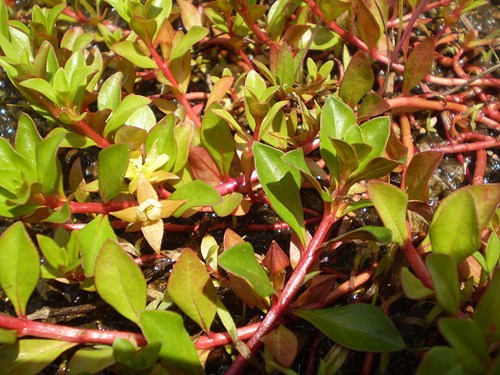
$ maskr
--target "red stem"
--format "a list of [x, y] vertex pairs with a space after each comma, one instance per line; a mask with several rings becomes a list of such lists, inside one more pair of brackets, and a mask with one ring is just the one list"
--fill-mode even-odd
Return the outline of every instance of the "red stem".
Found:
[[148, 48], [154, 60], [164, 75], [168, 80], [174, 87], [173, 94], [176, 98], [185, 108], [188, 115], [195, 124], [200, 128], [202, 123], [200, 118], [195, 112], [185, 95], [178, 90], [179, 85], [176, 79], [173, 75], [167, 63], [165, 63], [154, 47], [152, 45]]
[[[289, 307], [310, 268], [316, 259], [315, 254], [317, 250], [322, 244], [330, 229], [336, 220], [335, 215], [338, 205], [332, 210], [325, 203], [325, 208], [323, 218], [315, 234], [301, 258], [296, 268], [292, 274], [281, 294], [278, 303], [272, 307], [264, 319], [255, 333], [247, 343], [250, 353], [254, 354], [258, 351], [262, 344], [260, 338], [269, 333], [279, 322]], [[243, 373], [248, 363], [246, 358], [240, 355], [238, 357], [228, 370], [225, 375], [235, 375]]]
[[472, 182], [472, 185], [482, 185], [484, 181], [484, 176], [487, 163], [487, 155], [486, 150], [482, 149], [476, 152], [476, 160], [474, 174]]
[[[410, 266], [414, 272], [416, 277], [421, 281], [424, 286], [430, 289], [433, 289], [433, 285], [431, 277], [423, 261], [418, 252], [415, 248], [412, 243], [411, 238], [408, 238], [405, 242], [402, 247], [403, 252]], [[408, 221], [406, 221], [406, 225], [409, 237], [411, 237], [411, 230], [410, 225]]]

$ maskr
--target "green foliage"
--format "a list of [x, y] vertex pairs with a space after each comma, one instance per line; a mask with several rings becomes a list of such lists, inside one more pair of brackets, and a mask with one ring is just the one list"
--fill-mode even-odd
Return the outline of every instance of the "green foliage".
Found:
[[356, 304], [332, 308], [318, 310], [304, 310], [294, 311], [295, 314], [311, 323], [333, 340], [342, 345], [353, 350], [373, 352], [388, 352], [401, 350], [405, 345], [396, 328], [388, 317], [376, 306], [365, 304]]

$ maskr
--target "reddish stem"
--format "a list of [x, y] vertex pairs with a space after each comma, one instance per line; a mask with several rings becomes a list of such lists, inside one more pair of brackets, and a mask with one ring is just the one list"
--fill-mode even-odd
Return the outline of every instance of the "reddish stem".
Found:
[[193, 108], [187, 99], [185, 95], [178, 90], [179, 84], [176, 79], [173, 75], [169, 67], [168, 63], [165, 63], [154, 47], [151, 45], [149, 48], [151, 55], [158, 66], [164, 75], [168, 80], [175, 88], [171, 91], [176, 98], [185, 108], [188, 115], [195, 124], [200, 128], [202, 123], [198, 115], [195, 112]]
[[[403, 252], [410, 266], [414, 272], [416, 277], [421, 281], [424, 286], [430, 289], [433, 289], [433, 285], [431, 277], [422, 259], [412, 243], [411, 238], [408, 238], [404, 243], [402, 247]], [[406, 221], [406, 225], [409, 237], [411, 237], [411, 230], [410, 225], [408, 221]]]
[[476, 160], [474, 174], [472, 182], [472, 185], [482, 185], [484, 181], [484, 176], [487, 163], [487, 155], [486, 150], [482, 149], [476, 152]]
[[430, 148], [435, 151], [446, 153], [456, 153], [477, 151], [482, 149], [500, 147], [500, 141], [481, 141], [479, 142], [469, 143], [455, 144], [439, 146], [440, 145]]
[[[260, 338], [269, 333], [279, 322], [289, 307], [310, 268], [316, 259], [315, 254], [318, 248], [320, 247], [334, 222], [336, 221], [335, 214], [338, 209], [338, 203], [332, 211], [325, 203], [324, 216], [315, 234], [301, 258], [296, 268], [292, 274], [281, 294], [278, 303], [272, 307], [264, 319], [255, 333], [247, 343], [250, 353], [254, 354], [258, 351], [262, 344]], [[234, 375], [243, 373], [248, 363], [246, 358], [240, 355], [238, 357], [228, 370], [225, 375]]]

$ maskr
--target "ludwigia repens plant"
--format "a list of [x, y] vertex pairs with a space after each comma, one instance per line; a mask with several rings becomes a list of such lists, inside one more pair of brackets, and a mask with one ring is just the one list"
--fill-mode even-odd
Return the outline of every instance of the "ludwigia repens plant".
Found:
[[[499, 164], [492, 150], [499, 145], [498, 59], [494, 49], [496, 34], [484, 35], [462, 25], [485, 1], [417, 1], [223, 0], [204, 2], [189, 0], [107, 0], [70, 2], [48, 1], [43, 6], [0, 1], [0, 66], [25, 104], [12, 139], [0, 139], [0, 211], [5, 228], [0, 239], [1, 330], [0, 367], [4, 373], [36, 374], [46, 368], [75, 374], [96, 372], [174, 374], [278, 372], [316, 374], [351, 373], [440, 373], [453, 368], [457, 374], [497, 374], [500, 326], [499, 219], [500, 188], [493, 168]], [[439, 188], [440, 169], [453, 162], [466, 169], [461, 184]], [[46, 296], [54, 290], [66, 290], [64, 304]], [[401, 357], [412, 365], [402, 370]], [[431, 144], [421, 139], [441, 139]]]

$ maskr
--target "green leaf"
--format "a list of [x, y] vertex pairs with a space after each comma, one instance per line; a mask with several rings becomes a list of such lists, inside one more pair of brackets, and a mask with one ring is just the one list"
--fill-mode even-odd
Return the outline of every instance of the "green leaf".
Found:
[[475, 185], [462, 188], [469, 191], [474, 199], [476, 209], [479, 228], [481, 230], [485, 229], [488, 225], [500, 202], [500, 183], [493, 183], [495, 184]]
[[427, 74], [431, 71], [434, 59], [434, 37], [429, 37], [424, 40], [414, 48], [405, 65], [403, 76], [403, 95], [408, 95], [409, 91], [424, 79]]
[[272, 124], [277, 115], [280, 113], [281, 108], [282, 108], [290, 102], [288, 100], [284, 100], [273, 104], [267, 113], [262, 121], [261, 126], [259, 133], [259, 139], [265, 136]]
[[22, 112], [18, 121], [16, 136], [15, 141], [15, 147], [16, 151], [25, 157], [28, 162], [32, 165], [36, 165], [36, 149], [41, 140], [41, 138], [38, 132], [34, 122], [30, 116]]
[[350, 185], [361, 180], [368, 180], [378, 178], [385, 176], [394, 170], [398, 166], [402, 163], [394, 160], [387, 159], [383, 157], [377, 157], [368, 162], [361, 170], [357, 170], [351, 175], [346, 183], [348, 185]]
[[246, 242], [232, 247], [221, 254], [218, 259], [219, 265], [227, 271], [246, 280], [253, 288], [258, 295], [262, 297], [266, 297], [276, 293], [262, 266], [257, 261], [251, 244]]
[[484, 373], [488, 365], [489, 360], [487, 344], [485, 338], [482, 334], [480, 327], [473, 321], [465, 319], [449, 318], [445, 318], [438, 321], [438, 325], [440, 330], [446, 339], [450, 344], [456, 353], [459, 361], [467, 372], [472, 373]]
[[476, 307], [473, 319], [480, 327], [484, 335], [488, 335], [496, 340], [500, 339], [500, 314], [497, 313], [500, 311], [500, 272], [496, 271], [488, 284], [488, 287]]
[[119, 71], [109, 77], [102, 85], [101, 89], [99, 91], [97, 100], [98, 110], [101, 111], [105, 109], [109, 109], [112, 111], [116, 110], [121, 100], [121, 86], [123, 78], [123, 73]]
[[77, 232], [78, 245], [83, 261], [83, 265], [85, 276], [90, 277], [94, 276], [94, 270], [96, 258], [102, 246], [108, 239], [117, 241], [117, 238], [111, 226], [110, 227], [108, 216], [99, 215], [84, 227], [84, 228]]
[[171, 170], [176, 160], [177, 150], [177, 144], [174, 136], [175, 118], [173, 115], [167, 115], [160, 121], [149, 131], [147, 140], [146, 141], [146, 153], [149, 153], [155, 144], [157, 155], [166, 154], [169, 158], [163, 169], [167, 171]]
[[[213, 112], [208, 109], [203, 120], [201, 131], [201, 141], [203, 145], [207, 150], [217, 165], [220, 173], [225, 177], [229, 177], [229, 173], [232, 161], [235, 155], [235, 143], [229, 127], [227, 123]], [[215, 108], [220, 107], [219, 105], [213, 104]]]
[[220, 217], [224, 217], [228, 216], [240, 205], [243, 200], [243, 194], [236, 192], [232, 192], [232, 193], [222, 196], [222, 201], [212, 207], [215, 213]]
[[107, 136], [118, 129], [120, 127], [124, 125], [127, 120], [134, 112], [142, 107], [146, 106], [152, 101], [148, 98], [143, 96], [133, 94], [129, 94], [121, 102], [108, 120], [104, 129], [104, 136], [108, 137]]
[[283, 43], [279, 51], [276, 63], [275, 72], [276, 79], [278, 84], [282, 86], [292, 86], [295, 81], [295, 73], [293, 57], [291, 53], [288, 49], [287, 43]]
[[352, 109], [348, 106], [333, 96], [330, 96], [325, 102], [321, 112], [321, 131], [320, 135], [321, 147], [329, 146], [329, 140], [330, 138], [343, 140], [348, 129], [356, 125], [357, 127], [356, 118]]
[[172, 194], [170, 198], [172, 200], [187, 200], [187, 202], [178, 209], [173, 216], [175, 217], [179, 217], [189, 209], [194, 207], [209, 206], [217, 204], [221, 201], [221, 196], [213, 187], [200, 180], [196, 180], [183, 185]]
[[462, 367], [456, 353], [450, 347], [435, 346], [427, 353], [420, 365], [415, 375], [427, 375], [431, 374], [452, 375], [466, 375], [466, 373]]
[[442, 309], [452, 316], [459, 312], [460, 302], [459, 295], [460, 293], [457, 267], [454, 259], [450, 255], [433, 253], [426, 258], [426, 264], [433, 282], [436, 299]]
[[113, 356], [116, 362], [126, 365], [126, 366], [138, 371], [152, 368], [158, 360], [159, 352], [161, 347], [161, 343], [157, 342], [149, 344], [139, 349], [130, 341], [124, 338], [116, 338], [113, 344]]
[[79, 349], [72, 357], [69, 364], [70, 372], [77, 375], [84, 374], [94, 374], [99, 372], [114, 364], [115, 360], [113, 356], [113, 349], [108, 346], [98, 346], [90, 349], [87, 348]]
[[4, 291], [13, 305], [18, 316], [23, 317], [26, 315], [26, 307], [29, 299], [37, 284], [39, 278], [40, 260], [37, 250], [30, 238], [22, 222], [18, 221], [10, 226], [0, 237], [0, 283]]
[[104, 243], [95, 263], [95, 285], [100, 296], [117, 311], [126, 318], [138, 324], [139, 324], [139, 313], [146, 308], [146, 282], [140, 269], [137, 265], [118, 243], [109, 239]]
[[31, 78], [20, 82], [20, 85], [26, 88], [40, 93], [49, 99], [53, 103], [59, 103], [55, 92], [52, 86], [48, 82], [43, 79], [39, 78]]
[[368, 190], [370, 197], [381, 219], [385, 226], [392, 231], [392, 242], [399, 244], [400, 246], [407, 240], [408, 236], [406, 225], [406, 214], [408, 199], [407, 194], [396, 187], [379, 181], [370, 181], [368, 185]]
[[38, 233], [37, 238], [38, 244], [46, 260], [52, 268], [58, 269], [67, 265], [68, 263], [67, 255], [65, 249], [59, 246], [52, 238], [39, 234]]
[[255, 142], [253, 148], [256, 170], [263, 188], [267, 195], [273, 208], [276, 212], [296, 233], [304, 245], [306, 237], [302, 205], [300, 199], [300, 185], [301, 181], [300, 172], [281, 159], [283, 152], [269, 146]]
[[468, 189], [459, 189], [448, 196], [442, 201], [435, 213], [428, 233], [431, 243], [433, 252], [450, 255], [459, 263], [475, 252], [481, 247], [480, 232], [476, 207], [476, 202]]
[[179, 124], [174, 127], [174, 137], [176, 144], [176, 154], [174, 164], [172, 171], [174, 173], [179, 173], [185, 166], [188, 159], [190, 146], [193, 138], [194, 132], [194, 125], [191, 121], [187, 121]]
[[365, 96], [372, 87], [374, 82], [374, 75], [371, 66], [371, 60], [368, 54], [363, 51], [357, 51], [351, 59], [348, 65], [341, 83], [339, 91], [339, 96], [352, 108]]
[[100, 151], [98, 157], [99, 179], [99, 192], [104, 202], [106, 202], [119, 195], [123, 190], [124, 180], [129, 161], [130, 149], [130, 144], [126, 143], [127, 144], [116, 144]]
[[390, 319], [384, 314], [380, 308], [372, 305], [359, 303], [355, 304], [318, 310], [295, 310], [294, 314], [310, 322], [323, 333], [339, 344], [353, 350], [367, 352], [390, 352], [402, 350], [405, 346], [404, 342], [396, 328]]
[[363, 143], [371, 146], [371, 150], [363, 157], [360, 157], [361, 162], [359, 168], [361, 170], [367, 165], [369, 161], [382, 156], [386, 148], [390, 133], [390, 118], [386, 116], [372, 119], [362, 124], [360, 128], [363, 139]]
[[408, 298], [416, 300], [426, 298], [432, 295], [433, 291], [425, 287], [422, 282], [409, 271], [408, 268], [403, 267], [401, 270], [401, 281], [404, 293]]
[[494, 271], [496, 266], [499, 265], [500, 257], [500, 239], [498, 235], [494, 232], [492, 232], [488, 240], [485, 250], [484, 254], [485, 262], [485, 271], [490, 275], [492, 275]]
[[131, 19], [129, 24], [131, 29], [138, 35], [147, 46], [152, 46], [154, 37], [157, 31], [157, 26], [158, 28], [157, 22], [153, 19], [147, 19], [139, 16], [133, 15]]
[[36, 149], [37, 165], [36, 163], [39, 182], [42, 184], [42, 193], [49, 195], [58, 193], [62, 188], [62, 173], [60, 164], [57, 155], [58, 149], [63, 140], [65, 135], [61, 133], [59, 133], [47, 137], [38, 144]]
[[192, 341], [183, 325], [183, 320], [181, 316], [175, 313], [168, 311], [143, 311], [140, 315], [140, 324], [143, 332], [149, 343], [161, 342], [160, 357], [168, 365], [181, 370], [189, 374], [203, 375], [204, 371], [201, 365]]
[[368, 225], [360, 228], [358, 228], [343, 234], [327, 242], [322, 246], [329, 244], [337, 242], [342, 242], [352, 240], [356, 240], [375, 241], [387, 245], [391, 243], [392, 236], [392, 232], [387, 228], [383, 227], [373, 226]]
[[189, 30], [186, 35], [183, 36], [179, 44], [175, 45], [171, 53], [170, 58], [171, 62], [175, 60], [184, 56], [189, 50], [193, 45], [205, 37], [208, 33], [208, 29], [204, 27], [193, 25]]
[[168, 295], [181, 310], [201, 327], [205, 332], [209, 332], [213, 320], [217, 309], [216, 301], [217, 295], [209, 275], [204, 265], [193, 251], [189, 248], [185, 248], [176, 263], [169, 278], [167, 289]]
[[442, 159], [443, 155], [442, 153], [434, 151], [424, 151], [414, 156], [408, 166], [405, 177], [405, 184], [409, 200], [417, 200], [425, 202], [428, 202], [429, 194], [429, 185], [428, 187], [429, 180]]
[[0, 367], [5, 374], [37, 374], [39, 373], [65, 351], [79, 344], [73, 343], [55, 340], [31, 339], [22, 339], [13, 344], [4, 345], [0, 347]]
[[131, 62], [135, 65], [140, 68], [147, 69], [157, 69], [158, 67], [154, 61], [150, 58], [145, 55], [133, 42], [129, 40], [124, 40], [126, 41], [119, 42], [112, 45], [111, 48], [114, 52], [122, 56]]

